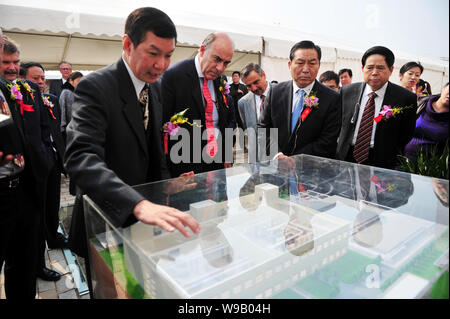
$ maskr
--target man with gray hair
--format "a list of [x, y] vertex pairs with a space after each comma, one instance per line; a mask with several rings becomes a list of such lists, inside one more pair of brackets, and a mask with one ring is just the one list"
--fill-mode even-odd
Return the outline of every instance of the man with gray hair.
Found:
[[[230, 167], [233, 158], [232, 147], [227, 147], [225, 141], [225, 130], [229, 128], [234, 130], [236, 124], [233, 100], [227, 91], [227, 86], [221, 76], [232, 60], [234, 49], [234, 45], [230, 37], [224, 33], [210, 33], [205, 39], [199, 49], [199, 53], [193, 58], [182, 61], [174, 65], [165, 72], [161, 80], [163, 100], [163, 122], [169, 122], [172, 116], [187, 109], [184, 115], [191, 123], [196, 120], [200, 122], [201, 128], [197, 125], [191, 126], [186, 123], [181, 124], [182, 132], [188, 132], [190, 145], [181, 149], [181, 157], [177, 151], [180, 144], [185, 145], [188, 141], [173, 140], [165, 136], [165, 151], [168, 161], [168, 167], [172, 177], [178, 176], [183, 173], [192, 171], [198, 173]], [[198, 138], [194, 138], [197, 131], [199, 134]], [[182, 140], [184, 136], [180, 134]]]
[[249, 63], [242, 69], [242, 80], [250, 91], [238, 101], [238, 108], [239, 114], [242, 120], [243, 129], [247, 130], [247, 134], [249, 139], [248, 144], [249, 158], [252, 162], [256, 160], [255, 156], [257, 149], [257, 126], [264, 104], [265, 99], [270, 92], [271, 86], [267, 81], [265, 73], [259, 65], [254, 63]]

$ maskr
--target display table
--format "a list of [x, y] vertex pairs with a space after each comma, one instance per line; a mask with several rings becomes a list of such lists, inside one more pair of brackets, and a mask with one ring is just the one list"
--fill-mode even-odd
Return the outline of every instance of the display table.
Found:
[[177, 230], [173, 233], [165, 232], [159, 227], [136, 223], [126, 228], [117, 227], [98, 205], [85, 195], [85, 214], [89, 245], [94, 294], [96, 298], [382, 298], [448, 298], [448, 252], [449, 242], [448, 181], [310, 156], [300, 155], [293, 157], [294, 168], [285, 161], [237, 165], [230, 169], [198, 174], [191, 181], [181, 178], [135, 186], [136, 190], [155, 203], [169, 205], [190, 214], [200, 222], [202, 229], [200, 234], [185, 238]]

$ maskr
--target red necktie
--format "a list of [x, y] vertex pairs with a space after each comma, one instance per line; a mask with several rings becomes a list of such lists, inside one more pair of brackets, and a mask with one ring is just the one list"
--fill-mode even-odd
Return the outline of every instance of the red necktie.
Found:
[[375, 110], [375, 104], [374, 100], [377, 95], [373, 92], [369, 94], [369, 99], [366, 104], [362, 117], [359, 128], [357, 137], [354, 148], [353, 153], [354, 158], [357, 163], [361, 163], [367, 160], [369, 156], [370, 144], [372, 133], [373, 125]]
[[261, 100], [259, 110], [260, 114], [262, 113], [263, 109], [263, 107], [265, 99], [265, 95], [263, 93], [261, 96]]
[[216, 154], [218, 150], [217, 139], [216, 141], [214, 130], [213, 113], [213, 109], [214, 105], [207, 85], [208, 81], [205, 77], [204, 79], [202, 89], [203, 94], [206, 101], [205, 118], [206, 122], [207, 138], [207, 148], [206, 150], [208, 155], [213, 158]]

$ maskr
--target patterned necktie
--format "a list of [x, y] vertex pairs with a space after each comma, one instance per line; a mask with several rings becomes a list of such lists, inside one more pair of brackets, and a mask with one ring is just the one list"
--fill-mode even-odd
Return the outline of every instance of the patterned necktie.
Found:
[[207, 135], [207, 146], [206, 151], [208, 155], [212, 158], [215, 156], [218, 150], [217, 139], [216, 141], [215, 135], [213, 117], [213, 108], [214, 106], [208, 86], [208, 80], [204, 77], [202, 89], [203, 95], [206, 101], [205, 116]]
[[291, 133], [293, 133], [295, 129], [297, 123], [301, 114], [303, 107], [303, 98], [305, 91], [301, 89], [297, 91], [298, 96], [299, 94], [299, 99], [296, 105], [292, 114], [292, 118], [291, 123], [292, 121], [291, 129]]
[[261, 96], [261, 100], [259, 108], [259, 115], [261, 115], [261, 112], [262, 114], [265, 99], [265, 95], [263, 93]]
[[143, 122], [145, 130], [147, 130], [149, 117], [149, 89], [147, 84], [146, 83], [141, 91], [139, 98], [139, 101], [142, 107], [143, 115]]
[[372, 133], [375, 110], [375, 99], [377, 95], [375, 92], [369, 93], [369, 99], [366, 104], [361, 120], [359, 128], [357, 137], [354, 148], [353, 153], [354, 158], [357, 163], [361, 163], [367, 160], [369, 156], [370, 144]]

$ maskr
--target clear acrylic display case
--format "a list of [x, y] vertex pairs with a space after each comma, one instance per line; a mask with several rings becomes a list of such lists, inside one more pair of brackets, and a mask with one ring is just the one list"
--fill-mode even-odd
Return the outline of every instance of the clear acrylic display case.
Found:
[[365, 298], [448, 298], [448, 252], [449, 242], [448, 181], [367, 166], [304, 155], [292, 156], [294, 167], [286, 161], [236, 165], [230, 169], [199, 174], [190, 179], [179, 178], [137, 186], [134, 188], [152, 202], [171, 206], [192, 215], [201, 223], [201, 234], [186, 238], [177, 231], [169, 233], [156, 226], [145, 225], [139, 222], [125, 228], [118, 227], [89, 197], [85, 196], [84, 205], [90, 255], [94, 297], [103, 298]]

